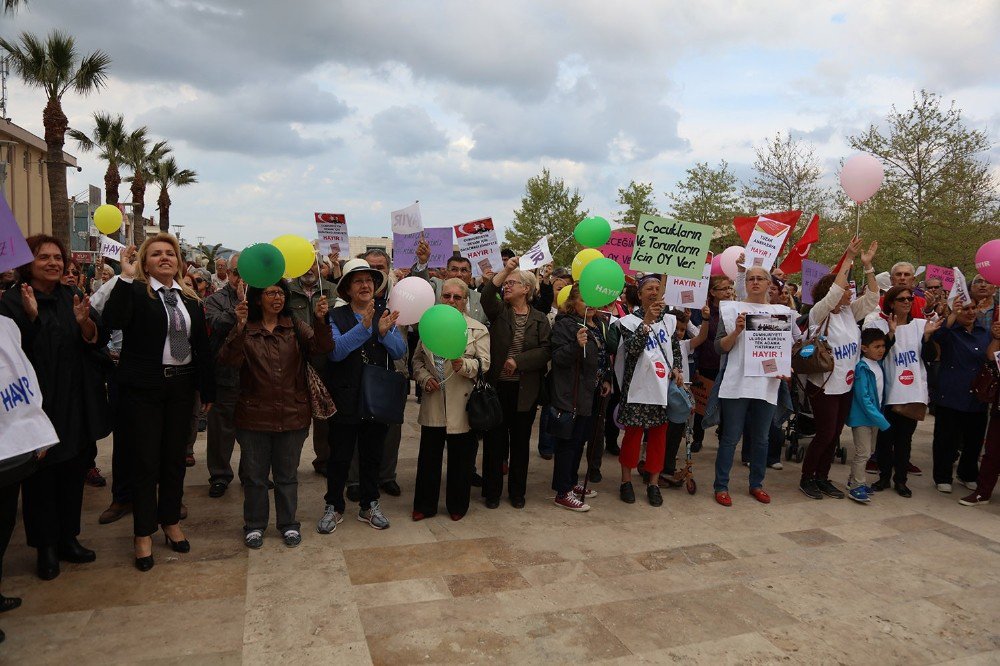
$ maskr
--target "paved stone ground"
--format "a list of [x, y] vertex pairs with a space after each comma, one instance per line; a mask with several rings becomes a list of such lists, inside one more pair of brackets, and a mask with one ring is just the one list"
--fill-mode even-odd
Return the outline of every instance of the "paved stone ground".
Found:
[[[711, 435], [696, 461], [697, 495], [666, 489], [663, 508], [618, 501], [615, 459], [605, 457], [605, 479], [588, 515], [559, 510], [548, 500], [551, 465], [532, 454], [527, 508], [487, 510], [477, 498], [465, 519], [453, 523], [445, 514], [416, 524], [409, 519], [417, 450], [416, 403], [410, 403], [399, 468], [403, 497], [383, 500], [393, 527], [380, 533], [348, 517], [333, 535], [319, 536], [312, 528], [322, 509], [323, 479], [310, 471], [311, 450], [302, 457], [299, 511], [305, 538], [297, 550], [286, 549], [272, 528], [261, 551], [247, 551], [241, 540], [241, 493], [236, 485], [221, 499], [208, 498], [203, 435], [196, 446], [198, 465], [188, 471], [186, 500], [191, 516], [184, 524], [193, 552], [181, 556], [155, 544], [156, 568], [142, 575], [132, 567], [130, 519], [100, 527], [96, 517], [109, 501], [109, 489], [86, 489], [82, 542], [99, 552], [94, 565], [64, 565], [61, 577], [46, 583], [33, 576], [34, 557], [18, 528], [5, 562], [4, 594], [25, 597], [22, 609], [0, 616], [8, 640], [0, 648], [0, 663], [58, 663], [470, 663], [759, 663], [1000, 664], [1000, 506], [966, 508], [934, 490], [929, 475], [912, 479], [913, 499], [884, 491], [867, 507], [844, 500], [810, 500], [797, 491], [797, 465], [768, 474], [766, 486], [775, 500], [765, 507], [747, 496], [745, 469], [735, 470], [732, 509], [716, 506], [710, 493], [715, 440]], [[917, 431], [913, 462], [930, 471], [929, 422]], [[104, 441], [99, 464], [109, 472], [110, 441]], [[835, 463], [834, 479], [843, 483], [847, 468]]]

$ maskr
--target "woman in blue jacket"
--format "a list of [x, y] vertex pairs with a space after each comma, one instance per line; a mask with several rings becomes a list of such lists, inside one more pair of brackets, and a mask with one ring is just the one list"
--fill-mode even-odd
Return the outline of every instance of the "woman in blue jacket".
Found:
[[876, 327], [862, 330], [861, 345], [862, 356], [855, 367], [852, 402], [846, 424], [852, 428], [854, 451], [848, 483], [848, 496], [857, 502], [866, 503], [870, 501], [870, 490], [866, 484], [865, 465], [871, 455], [879, 430], [886, 430], [891, 426], [881, 410], [885, 388], [885, 376], [881, 361], [886, 351], [887, 336]]

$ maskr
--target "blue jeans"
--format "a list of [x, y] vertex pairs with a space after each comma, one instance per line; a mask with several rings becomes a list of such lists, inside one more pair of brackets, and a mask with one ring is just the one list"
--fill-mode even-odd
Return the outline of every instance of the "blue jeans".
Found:
[[241, 450], [240, 478], [243, 483], [244, 501], [244, 531], [266, 530], [269, 520], [268, 473], [272, 476], [274, 484], [274, 500], [276, 512], [276, 527], [282, 534], [289, 530], [300, 530], [300, 523], [296, 518], [298, 485], [297, 474], [303, 443], [308, 433], [308, 428], [290, 431], [276, 432], [237, 429], [235, 434]]
[[751, 438], [751, 452], [749, 485], [750, 489], [762, 487], [767, 463], [768, 443], [768, 436], [776, 406], [763, 400], [742, 398], [736, 399], [720, 398], [722, 414], [720, 441], [717, 453], [714, 488], [715, 492], [727, 491], [736, 445], [744, 434], [744, 423]]

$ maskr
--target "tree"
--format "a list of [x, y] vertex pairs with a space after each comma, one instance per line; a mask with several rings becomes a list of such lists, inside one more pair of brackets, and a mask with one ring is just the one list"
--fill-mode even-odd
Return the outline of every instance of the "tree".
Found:
[[733, 225], [733, 218], [741, 214], [737, 189], [738, 182], [725, 160], [721, 160], [718, 167], [714, 169], [706, 162], [700, 162], [685, 171], [687, 177], [676, 184], [675, 191], [667, 194], [670, 201], [670, 215], [683, 221], [715, 226], [712, 245], [713, 251], [718, 252], [732, 245], [743, 245]]
[[615, 222], [620, 225], [635, 233], [641, 215], [660, 215], [652, 195], [654, 189], [652, 183], [637, 183], [633, 180], [626, 188], [619, 188], [617, 203], [625, 208], [615, 216]]
[[527, 250], [542, 236], [550, 234], [550, 248], [553, 252], [554, 261], [557, 266], [569, 266], [577, 250], [576, 243], [564, 241], [571, 236], [577, 223], [589, 214], [589, 210], [581, 210], [582, 197], [576, 189], [570, 191], [562, 178], [554, 179], [547, 168], [543, 168], [542, 173], [527, 180], [525, 195], [522, 199], [520, 208], [515, 211], [513, 224], [505, 232], [505, 242], [518, 255]]
[[15, 14], [21, 5], [27, 6], [28, 2], [27, 0], [3, 0], [3, 10], [4, 14]]
[[84, 96], [105, 86], [110, 57], [101, 50], [80, 58], [73, 37], [59, 31], [53, 31], [43, 40], [27, 32], [22, 32], [17, 43], [0, 38], [0, 47], [8, 53], [10, 64], [28, 86], [41, 88], [48, 99], [43, 112], [43, 123], [45, 131], [47, 173], [53, 234], [69, 246], [70, 234], [70, 212], [63, 147], [68, 126], [68, 120], [62, 109], [61, 101], [64, 94], [71, 89]]
[[923, 90], [915, 94], [911, 108], [901, 112], [894, 106], [886, 118], [885, 133], [873, 124], [866, 132], [849, 138], [852, 147], [869, 153], [882, 160], [886, 178], [877, 194], [862, 206], [862, 231], [880, 240], [880, 253], [887, 262], [906, 260], [918, 264], [930, 263], [970, 268], [973, 254], [983, 242], [997, 237], [1000, 230], [1000, 207], [998, 203], [998, 183], [991, 174], [988, 155], [992, 145], [986, 132], [967, 128], [954, 101], [945, 108], [939, 95]]
[[212, 246], [208, 246], [204, 244], [200, 244], [197, 248], [202, 254], [208, 262], [207, 266], [213, 267], [219, 251], [222, 247], [222, 243], [218, 243]]
[[129, 143], [144, 139], [147, 130], [144, 126], [128, 134], [125, 128], [123, 115], [112, 116], [104, 112], [95, 112], [93, 116], [95, 127], [89, 136], [77, 129], [68, 129], [68, 135], [76, 141], [81, 152], [100, 151], [99, 157], [108, 163], [104, 178], [105, 184], [105, 203], [115, 205], [119, 204], [119, 188], [121, 181], [119, 166], [124, 162], [124, 153]]
[[813, 149], [788, 135], [783, 136], [779, 132], [772, 141], [755, 149], [756, 157], [753, 166], [757, 174], [743, 188], [744, 208], [753, 213], [801, 209], [805, 214], [819, 213], [824, 219], [829, 212], [830, 193], [819, 184], [823, 173]]
[[132, 171], [132, 176], [125, 179], [131, 183], [130, 189], [132, 197], [134, 225], [141, 225], [143, 218], [145, 189], [149, 181], [154, 179], [154, 166], [163, 159], [171, 150], [166, 141], [161, 141], [149, 146], [149, 141], [144, 134], [140, 136], [134, 136], [128, 141], [123, 154], [126, 164]]
[[159, 228], [165, 232], [169, 230], [169, 213], [171, 202], [168, 191], [169, 187], [174, 186], [179, 187], [189, 185], [197, 182], [197, 173], [188, 169], [179, 169], [173, 156], [171, 156], [158, 162], [153, 173], [160, 190], [158, 198], [158, 207], [160, 215]]

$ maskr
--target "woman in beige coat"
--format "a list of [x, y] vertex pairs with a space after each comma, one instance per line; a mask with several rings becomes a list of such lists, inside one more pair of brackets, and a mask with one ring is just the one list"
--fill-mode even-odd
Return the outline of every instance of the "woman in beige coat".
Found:
[[469, 288], [461, 279], [454, 278], [444, 281], [441, 292], [441, 303], [453, 306], [465, 315], [467, 327], [467, 347], [461, 359], [444, 359], [435, 355], [421, 342], [413, 355], [413, 377], [424, 390], [417, 422], [421, 425], [421, 433], [412, 518], [417, 521], [437, 514], [440, 491], [443, 450], [447, 443], [446, 507], [453, 520], [459, 520], [467, 513], [470, 501], [471, 479], [476, 451], [474, 435], [470, 428], [466, 407], [477, 373], [481, 370], [484, 374], [490, 368], [490, 336], [486, 326], [465, 314]]

